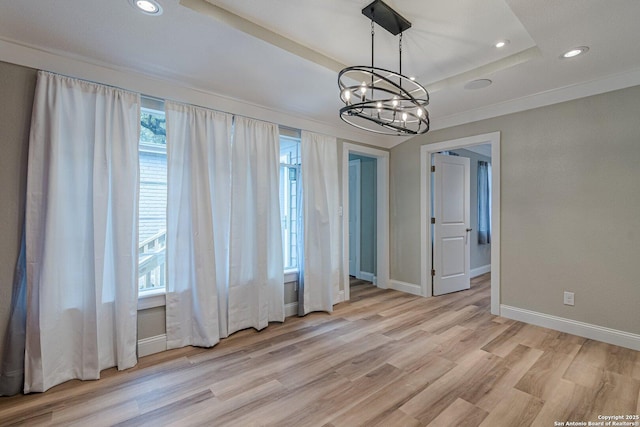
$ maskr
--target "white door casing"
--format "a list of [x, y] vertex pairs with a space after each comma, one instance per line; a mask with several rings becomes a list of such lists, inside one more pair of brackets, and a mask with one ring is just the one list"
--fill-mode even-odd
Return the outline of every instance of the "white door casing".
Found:
[[434, 154], [435, 167], [434, 180], [434, 209], [435, 219], [433, 239], [434, 244], [433, 259], [433, 295], [440, 295], [470, 288], [470, 245], [469, 241], [470, 223], [470, 158]]
[[[420, 233], [421, 237], [420, 248], [420, 286], [422, 295], [428, 297], [432, 296], [432, 278], [431, 274], [432, 262], [432, 247], [433, 231], [430, 226], [430, 212], [429, 208], [432, 195], [432, 177], [430, 172], [431, 166], [432, 154], [447, 150], [453, 150], [481, 144], [491, 144], [492, 171], [491, 175], [492, 183], [491, 206], [492, 211], [491, 224], [492, 237], [491, 252], [491, 314], [500, 315], [501, 299], [501, 260], [500, 256], [501, 250], [500, 226], [501, 222], [501, 166], [500, 131], [493, 132], [427, 144], [420, 146]], [[343, 165], [346, 171], [347, 162]]]

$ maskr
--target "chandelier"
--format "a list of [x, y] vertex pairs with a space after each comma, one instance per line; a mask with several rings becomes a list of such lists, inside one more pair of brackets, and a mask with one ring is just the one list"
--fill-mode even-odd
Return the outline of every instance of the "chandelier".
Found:
[[[402, 35], [405, 30], [411, 27], [411, 23], [395, 11], [381, 0], [376, 0], [361, 10], [371, 20], [371, 66], [353, 66], [342, 69], [337, 77], [340, 90], [340, 98], [345, 105], [340, 110], [341, 119], [351, 125], [364, 130], [387, 135], [413, 135], [426, 133], [429, 129], [429, 116], [426, 107], [429, 103], [429, 96], [427, 90], [412, 78], [402, 75]], [[395, 36], [399, 34], [399, 72], [374, 67], [374, 41], [375, 37], [374, 22]]]

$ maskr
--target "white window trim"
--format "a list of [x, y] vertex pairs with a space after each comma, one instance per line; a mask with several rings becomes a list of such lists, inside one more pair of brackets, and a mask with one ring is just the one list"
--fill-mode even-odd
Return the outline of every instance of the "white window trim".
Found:
[[143, 310], [166, 305], [166, 291], [164, 287], [160, 289], [155, 289], [143, 291], [139, 293], [138, 298], [138, 310]]
[[300, 272], [296, 269], [290, 269], [284, 271], [284, 283], [288, 283], [298, 281], [299, 273]]
[[[166, 289], [162, 288], [162, 289], [149, 290], [139, 293], [138, 298], [138, 310], [143, 310], [157, 307], [166, 306]], [[284, 280], [283, 284], [294, 282], [298, 281], [299, 273], [297, 269], [284, 270]]]

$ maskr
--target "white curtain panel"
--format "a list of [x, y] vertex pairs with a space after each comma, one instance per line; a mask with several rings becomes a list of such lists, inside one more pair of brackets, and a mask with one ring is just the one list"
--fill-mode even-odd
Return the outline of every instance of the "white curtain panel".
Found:
[[136, 365], [137, 277], [137, 227], [138, 151], [140, 95], [113, 88], [39, 71], [31, 123], [26, 210], [27, 318], [25, 361], [25, 393], [44, 391], [55, 385], [71, 379], [98, 379], [102, 369], [115, 366], [122, 370]]
[[239, 330], [251, 327], [259, 330], [267, 326], [269, 321], [284, 321], [284, 288], [282, 242], [279, 205], [279, 135], [277, 125], [236, 116], [234, 126], [234, 134], [232, 148], [232, 180], [230, 248], [229, 295], [229, 334]]
[[228, 251], [231, 177], [230, 172], [232, 115], [172, 102], [166, 102], [168, 165], [166, 320], [167, 348], [177, 348], [189, 345], [211, 347], [227, 334]]
[[339, 206], [339, 198], [337, 144], [336, 138], [304, 131], [301, 135], [301, 151], [302, 201], [304, 232], [303, 288], [299, 290], [299, 314], [303, 315], [315, 311], [332, 312], [334, 297], [339, 292], [340, 263], [340, 224], [338, 212]]

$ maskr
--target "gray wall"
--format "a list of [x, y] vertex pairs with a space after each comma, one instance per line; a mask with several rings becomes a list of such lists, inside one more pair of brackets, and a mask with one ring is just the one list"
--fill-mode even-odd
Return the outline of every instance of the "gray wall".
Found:
[[1, 185], [0, 198], [0, 360], [2, 356], [3, 339], [8, 321], [15, 267], [19, 253], [21, 234], [24, 221], [29, 130], [36, 78], [36, 70], [0, 62], [0, 181]]
[[477, 177], [478, 161], [491, 162], [491, 158], [479, 154], [465, 149], [452, 150], [461, 157], [466, 157], [470, 159], [470, 201], [471, 211], [470, 226], [472, 229], [469, 236], [470, 240], [470, 268], [472, 269], [485, 266], [491, 264], [491, 244], [478, 245], [478, 225], [477, 202]]
[[361, 205], [360, 240], [360, 271], [370, 273], [376, 274], [377, 236], [376, 230], [377, 202], [377, 160], [374, 158], [353, 154], [349, 154], [349, 160], [360, 160], [361, 174], [361, 187], [360, 185]]
[[[501, 300], [503, 304], [611, 328], [636, 334], [640, 334], [640, 279], [637, 266], [640, 259], [640, 230], [637, 226], [640, 209], [640, 86], [427, 133], [392, 148], [390, 158], [391, 189], [391, 278], [412, 283], [420, 283], [420, 193], [420, 145], [497, 131], [501, 131]], [[564, 306], [562, 300], [563, 290], [575, 292], [575, 307]]]

